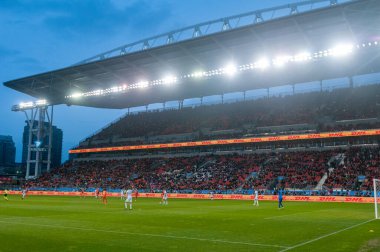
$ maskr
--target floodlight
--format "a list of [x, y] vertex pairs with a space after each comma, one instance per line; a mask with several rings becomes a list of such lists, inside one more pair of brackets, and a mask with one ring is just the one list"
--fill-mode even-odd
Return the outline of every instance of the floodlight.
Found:
[[26, 110], [31, 109], [42, 107], [45, 107], [49, 105], [46, 99], [41, 99], [34, 102], [22, 102], [17, 105], [12, 106], [12, 111], [22, 111]]
[[47, 101], [44, 99], [40, 99], [42, 100], [37, 100], [35, 103], [36, 106], [40, 106], [47, 105]]
[[148, 81], [141, 81], [137, 83], [136, 82], [136, 87], [140, 88], [144, 88], [148, 87], [149, 83]]
[[74, 93], [70, 96], [73, 98], [78, 98], [84, 95], [81, 93]]
[[204, 73], [201, 71], [197, 71], [193, 73], [192, 72], [191, 77], [197, 78], [199, 78], [203, 77]]
[[94, 92], [93, 90], [93, 95], [98, 96], [103, 94], [104, 92], [104, 90], [95, 90]]
[[169, 75], [165, 77], [161, 80], [160, 81], [164, 84], [173, 84], [177, 82], [177, 77], [170, 75]]
[[284, 65], [290, 61], [292, 57], [290, 56], [280, 56], [276, 57], [273, 61], [273, 63], [275, 66], [279, 66], [280, 67]]
[[[293, 58], [295, 62], [301, 62], [306, 61], [312, 59], [311, 54], [308, 52], [301, 52], [303, 53], [296, 54]], [[324, 54], [326, 54], [329, 52], [325, 51], [324, 50]]]
[[259, 60], [254, 63], [254, 68], [257, 68], [263, 70], [269, 67], [270, 65], [270, 61], [268, 59], [264, 58], [263, 58]]
[[[291, 62], [303, 62], [336, 56], [344, 56], [354, 52], [354, 49], [360, 49], [363, 47], [371, 47], [378, 46], [379, 41], [374, 40], [372, 41], [363, 41], [355, 45], [348, 43], [339, 44], [329, 49], [320, 49], [317, 51], [312, 52], [304, 51], [294, 55], [279, 55], [273, 58], [268, 58], [264, 57], [254, 62], [244, 63], [246, 64], [237, 65], [232, 62], [222, 68], [198, 70], [191, 73], [185, 73], [178, 76], [168, 75], [161, 79], [151, 80], [146, 80], [128, 84], [122, 83], [117, 86], [105, 89], [97, 90], [81, 93], [75, 93], [71, 95], [65, 96], [65, 98], [76, 98], [92, 96], [105, 95], [118, 92], [124, 92], [130, 90], [152, 86], [171, 84], [175, 83], [182, 79], [193, 78], [213, 77], [225, 74], [225, 75], [232, 76], [237, 73], [252, 70], [264, 70], [272, 65], [276, 67], [281, 67]], [[34, 105], [27, 103], [22, 103], [19, 107], [29, 107]], [[45, 104], [42, 99], [39, 104], [38, 100], [35, 104], [40, 105]]]
[[336, 56], [344, 56], [349, 54], [352, 53], [353, 49], [353, 45], [351, 44], [341, 44], [334, 47], [335, 48], [330, 49], [331, 53], [331, 55]]
[[21, 109], [28, 108], [32, 108], [34, 105], [34, 103], [32, 102], [22, 102], [19, 104], [19, 108]]
[[228, 75], [231, 76], [235, 75], [237, 71], [237, 67], [233, 64], [230, 64], [228, 65], [222, 69], [220, 69], [223, 73]]
[[111, 88], [111, 92], [118, 92], [119, 90], [120, 89], [116, 86]]

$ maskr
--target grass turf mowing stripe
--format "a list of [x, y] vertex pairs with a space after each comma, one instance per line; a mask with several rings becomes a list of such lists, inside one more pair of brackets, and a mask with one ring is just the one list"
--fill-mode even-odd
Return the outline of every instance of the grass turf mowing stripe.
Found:
[[295, 245], [284, 249], [279, 252], [283, 252], [291, 250], [314, 242], [325, 238], [331, 236], [354, 228], [368, 223], [373, 221], [377, 219], [370, 219], [372, 220], [367, 220], [367, 221], [356, 224], [343, 229], [338, 230], [334, 232], [321, 236], [305, 242], [301, 243]]
[[120, 231], [108, 230], [98, 229], [86, 228], [74, 227], [62, 226], [42, 224], [29, 223], [25, 223], [5, 221], [0, 220], [0, 223], [11, 224], [22, 225], [33, 226], [53, 228], [68, 229], [86, 231], [99, 232], [110, 233], [143, 236], [157, 237], [166, 238], [179, 239], [190, 240], [203, 241], [219, 243], [234, 244], [251, 246], [268, 247], [286, 249], [290, 247], [279, 245], [266, 244], [232, 241], [215, 239], [211, 239], [191, 237], [182, 236], [164, 235], [144, 233], [140, 233]]

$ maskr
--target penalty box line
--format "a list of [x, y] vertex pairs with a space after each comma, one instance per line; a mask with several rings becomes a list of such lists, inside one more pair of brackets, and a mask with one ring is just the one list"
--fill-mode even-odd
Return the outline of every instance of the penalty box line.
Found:
[[290, 250], [301, 247], [305, 245], [309, 244], [322, 239], [332, 236], [337, 234], [354, 228], [371, 222], [377, 219], [370, 219], [372, 220], [367, 220], [367, 221], [356, 224], [342, 229], [336, 231], [310, 240], [305, 242], [301, 243], [295, 245], [284, 249], [279, 252], [282, 252], [288, 251]]
[[85, 228], [77, 227], [61, 226], [44, 224], [26, 223], [15, 222], [5, 221], [0, 220], [0, 223], [11, 224], [41, 227], [67, 229], [84, 231], [101, 232], [106, 233], [121, 234], [128, 235], [143, 236], [156, 237], [176, 239], [191, 240], [210, 242], [219, 243], [232, 244], [252, 246], [271, 247], [285, 249], [290, 247], [280, 245], [276, 245], [256, 243], [243, 242], [235, 241], [231, 241], [218, 239], [214, 239], [200, 238], [183, 236], [165, 235], [145, 233], [140, 233], [120, 231], [108, 230], [101, 229]]

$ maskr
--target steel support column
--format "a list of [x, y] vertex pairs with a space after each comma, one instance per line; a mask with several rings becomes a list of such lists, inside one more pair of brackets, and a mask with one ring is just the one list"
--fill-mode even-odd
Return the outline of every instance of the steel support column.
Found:
[[[42, 107], [37, 107], [23, 110], [26, 116], [29, 129], [28, 134], [27, 156], [26, 165], [26, 179], [35, 178], [40, 176], [43, 170], [49, 171], [51, 168], [52, 144], [53, 136], [52, 130], [53, 118], [53, 107], [52, 105], [49, 113], [49, 106], [40, 106]], [[30, 171], [34, 166], [34, 172]]]

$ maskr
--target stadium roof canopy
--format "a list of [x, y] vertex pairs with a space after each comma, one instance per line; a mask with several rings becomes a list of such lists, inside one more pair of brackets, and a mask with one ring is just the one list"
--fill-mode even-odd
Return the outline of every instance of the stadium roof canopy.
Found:
[[[266, 71], [244, 74], [230, 78], [220, 76], [198, 80], [194, 79], [183, 79], [176, 85], [167, 86], [161, 85], [132, 89], [122, 93], [85, 97], [79, 99], [67, 98], [70, 94], [110, 88], [125, 83], [138, 83], [144, 80], [158, 80], [169, 74], [180, 75], [220, 68], [232, 61], [241, 64], [256, 60], [263, 56], [273, 58], [277, 55], [286, 54], [294, 54], [304, 51], [317, 52], [328, 48], [337, 43], [348, 42], [356, 44], [365, 41], [380, 40], [380, 5], [378, 0], [345, 1], [341, 3], [335, 0], [311, 0], [304, 2], [253, 12], [200, 24], [129, 44], [99, 55], [69, 67], [6, 82], [5, 86], [40, 99], [46, 99], [52, 104], [62, 104], [109, 108], [123, 108], [161, 102], [239, 91], [283, 85], [371, 72], [380, 71], [379, 51], [355, 56], [355, 60], [351, 62], [341, 61], [301, 64], [280, 70], [270, 69]], [[272, 16], [285, 10], [289, 11], [285, 15]], [[220, 25], [219, 31], [212, 30], [213, 25]], [[324, 3], [321, 7], [311, 9], [306, 6], [317, 6]], [[182, 34], [191, 32], [190, 38]], [[167, 40], [160, 44], [159, 39]]]

